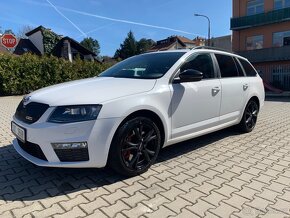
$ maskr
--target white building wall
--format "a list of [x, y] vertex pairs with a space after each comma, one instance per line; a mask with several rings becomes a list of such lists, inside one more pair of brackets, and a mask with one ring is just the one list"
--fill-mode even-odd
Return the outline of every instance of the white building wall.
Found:
[[184, 49], [184, 48], [178, 41], [176, 44], [175, 42], [172, 46], [167, 49], [168, 50], [173, 50], [180, 49]]
[[42, 32], [40, 31], [39, 31], [37, 32], [36, 32], [28, 37], [30, 41], [34, 44], [41, 53], [42, 54], [44, 54], [43, 38]]
[[71, 63], [73, 60], [73, 58], [71, 46], [70, 42], [67, 40], [65, 40], [64, 43], [67, 43], [68, 54], [68, 58]]
[[220, 48], [223, 49], [230, 51], [232, 51], [232, 37], [231, 35], [227, 35], [227, 36], [218, 37], [214, 38], [211, 39], [211, 46], [214, 47]]
[[186, 49], [191, 49], [197, 46], [194, 44], [189, 43], [185, 43], [186, 47]]

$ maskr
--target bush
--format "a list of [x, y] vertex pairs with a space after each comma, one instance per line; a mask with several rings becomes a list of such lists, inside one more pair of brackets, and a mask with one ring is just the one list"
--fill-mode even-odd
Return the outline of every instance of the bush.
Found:
[[25, 54], [21, 56], [17, 56], [9, 54], [0, 54], [0, 96], [7, 95], [19, 95], [26, 94], [34, 90], [44, 87], [68, 81], [96, 76], [109, 67], [109, 65], [96, 62], [85, 61], [78, 59], [72, 63], [64, 59], [51, 56], [44, 56], [40, 57], [32, 54]]

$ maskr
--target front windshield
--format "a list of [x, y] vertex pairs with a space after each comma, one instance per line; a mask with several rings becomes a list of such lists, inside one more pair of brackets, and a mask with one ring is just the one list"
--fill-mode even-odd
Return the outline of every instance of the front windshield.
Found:
[[162, 77], [173, 65], [181, 56], [185, 54], [185, 52], [165, 52], [163, 53], [154, 53], [141, 55], [132, 57], [121, 62], [117, 64], [100, 74], [99, 77], [112, 77], [124, 78], [147, 79], [154, 79]]

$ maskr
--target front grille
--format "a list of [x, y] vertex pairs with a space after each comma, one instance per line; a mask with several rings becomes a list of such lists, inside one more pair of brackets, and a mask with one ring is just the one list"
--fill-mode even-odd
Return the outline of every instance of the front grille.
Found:
[[88, 161], [89, 159], [88, 149], [86, 148], [82, 148], [80, 149], [56, 149], [54, 150], [60, 161], [65, 162], [69, 162], [84, 161]]
[[49, 105], [40, 103], [32, 102], [26, 105], [23, 104], [23, 101], [21, 101], [16, 110], [15, 117], [19, 120], [29, 124], [31, 124], [37, 121], [44, 113], [44, 112], [48, 109]]
[[32, 156], [33, 156], [42, 160], [46, 160], [47, 162], [47, 160], [44, 154], [39, 145], [26, 141], [25, 143], [17, 139], [19, 146], [26, 152]]

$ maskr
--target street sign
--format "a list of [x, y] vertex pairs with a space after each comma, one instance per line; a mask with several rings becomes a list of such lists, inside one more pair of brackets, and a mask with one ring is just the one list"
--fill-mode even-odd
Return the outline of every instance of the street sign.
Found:
[[1, 37], [1, 41], [2, 45], [8, 49], [13, 49], [17, 44], [17, 38], [12, 34], [5, 34]]

